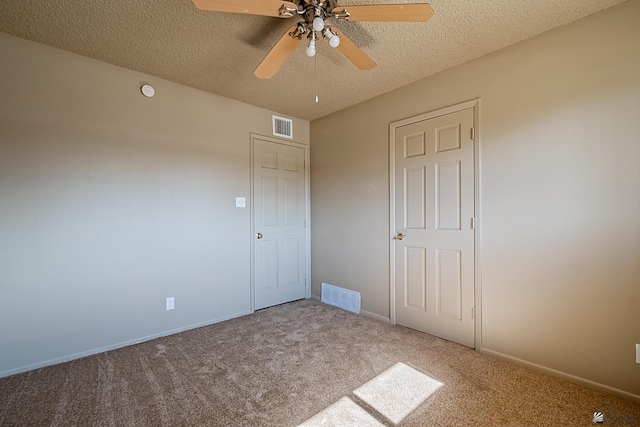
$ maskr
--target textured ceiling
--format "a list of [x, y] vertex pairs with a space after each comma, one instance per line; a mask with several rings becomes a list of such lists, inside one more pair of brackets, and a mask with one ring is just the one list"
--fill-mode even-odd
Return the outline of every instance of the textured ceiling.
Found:
[[[436, 15], [427, 23], [341, 22], [326, 21], [341, 30], [378, 64], [372, 71], [359, 71], [338, 51], [329, 47], [326, 41], [319, 41], [315, 59], [305, 56], [304, 41], [271, 80], [259, 80], [252, 72], [281, 36], [298, 18], [284, 19], [197, 10], [189, 0], [3, 0], [0, 4], [0, 31], [258, 106], [303, 119], [312, 120], [363, 101], [469, 60], [622, 2], [615, 0], [430, 0]], [[339, 0], [339, 5], [394, 3], [413, 2], [409, 0]], [[316, 90], [321, 102], [315, 104]]]

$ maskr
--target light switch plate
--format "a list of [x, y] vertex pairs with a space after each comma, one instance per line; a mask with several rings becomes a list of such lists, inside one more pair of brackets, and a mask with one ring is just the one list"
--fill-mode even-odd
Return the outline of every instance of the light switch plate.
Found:
[[636, 363], [639, 364], [640, 364], [640, 344], [636, 344]]
[[175, 307], [174, 301], [174, 297], [168, 297], [170, 298], [166, 298], [166, 310], [173, 310]]
[[245, 208], [246, 206], [246, 201], [245, 197], [236, 197], [236, 207], [239, 208]]

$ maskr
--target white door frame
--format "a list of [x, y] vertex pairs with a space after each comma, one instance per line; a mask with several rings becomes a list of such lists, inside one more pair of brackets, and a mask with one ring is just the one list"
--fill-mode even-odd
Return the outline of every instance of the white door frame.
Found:
[[474, 214], [475, 221], [474, 228], [474, 291], [475, 319], [475, 342], [474, 349], [482, 349], [481, 320], [482, 307], [481, 288], [481, 220], [480, 215], [481, 211], [480, 176], [480, 135], [479, 122], [480, 98], [390, 123], [389, 151], [390, 155], [390, 185], [389, 238], [390, 270], [390, 319], [392, 324], [396, 324], [395, 277], [395, 241], [393, 237], [396, 231], [395, 219], [395, 184], [396, 161], [395, 152], [395, 133], [397, 128], [463, 110], [473, 108], [475, 136], [474, 141]]
[[250, 308], [251, 312], [255, 312], [255, 245], [254, 202], [254, 154], [255, 140], [260, 140], [304, 149], [305, 202], [305, 269], [305, 298], [309, 299], [311, 296], [311, 268], [310, 245], [310, 172], [309, 145], [264, 135], [254, 133], [250, 133], [250, 202], [249, 206], [250, 214], [250, 249], [251, 253], [250, 260]]

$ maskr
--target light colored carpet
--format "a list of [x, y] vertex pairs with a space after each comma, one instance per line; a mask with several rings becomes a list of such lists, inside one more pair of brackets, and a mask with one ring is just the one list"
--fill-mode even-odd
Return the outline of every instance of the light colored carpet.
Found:
[[[324, 425], [361, 425], [372, 418], [383, 425], [411, 426], [590, 426], [595, 411], [604, 412], [604, 425], [640, 425], [640, 406], [625, 400], [527, 370], [456, 344], [402, 327], [389, 325], [310, 300], [305, 300], [271, 308], [240, 318], [54, 366], [0, 379], [0, 426], [294, 426], [326, 416]], [[415, 395], [407, 406], [391, 404], [393, 391]], [[326, 408], [359, 421], [331, 421]], [[372, 396], [380, 385], [391, 388], [378, 393], [379, 401]]]

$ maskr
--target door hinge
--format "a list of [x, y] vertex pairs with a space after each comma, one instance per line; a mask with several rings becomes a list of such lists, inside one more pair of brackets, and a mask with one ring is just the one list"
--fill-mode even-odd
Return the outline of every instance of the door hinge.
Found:
[[475, 229], [475, 217], [472, 217], [470, 220], [471, 229]]
[[473, 308], [472, 306], [471, 313], [471, 319], [474, 320], [475, 320], [476, 314], [476, 310], [475, 305]]
[[475, 140], [475, 128], [472, 127], [470, 131], [470, 136], [472, 140]]

